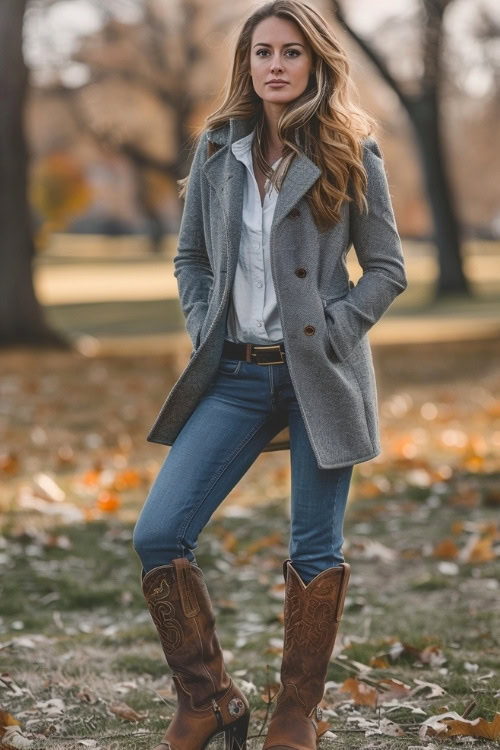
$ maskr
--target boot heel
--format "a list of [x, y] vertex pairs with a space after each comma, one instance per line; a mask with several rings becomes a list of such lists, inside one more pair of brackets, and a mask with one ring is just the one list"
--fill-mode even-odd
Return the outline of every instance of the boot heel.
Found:
[[237, 721], [235, 722], [225, 729], [225, 741], [224, 750], [247, 750], [247, 742], [246, 744], [250, 716], [247, 714]]

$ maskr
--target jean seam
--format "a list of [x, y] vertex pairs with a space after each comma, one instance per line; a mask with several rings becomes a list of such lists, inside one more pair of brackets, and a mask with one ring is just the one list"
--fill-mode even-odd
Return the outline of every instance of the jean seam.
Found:
[[249, 441], [257, 432], [262, 427], [272, 418], [268, 416], [253, 428], [246, 437], [229, 457], [227, 461], [214, 476], [207, 490], [196, 506], [186, 520], [177, 537], [177, 541], [181, 549], [185, 548], [183, 541], [188, 527], [208, 496], [211, 491], [221, 476], [227, 469], [234, 460]]
[[331, 546], [332, 560], [334, 552], [333, 547], [333, 542], [335, 534], [336, 512], [339, 486], [342, 478], [343, 478], [343, 473], [339, 472], [336, 484], [335, 493], [333, 504], [332, 517], [331, 515], [332, 520], [331, 541]]

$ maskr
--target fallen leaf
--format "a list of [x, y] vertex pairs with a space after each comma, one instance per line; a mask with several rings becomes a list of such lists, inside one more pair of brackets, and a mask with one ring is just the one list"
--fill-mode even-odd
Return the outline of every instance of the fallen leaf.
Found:
[[417, 683], [417, 687], [414, 687], [411, 692], [412, 695], [415, 695], [426, 690], [430, 690], [430, 694], [424, 696], [428, 699], [439, 697], [446, 695], [446, 691], [440, 686], [434, 683], [427, 682], [416, 678], [414, 678], [414, 682]]
[[97, 500], [97, 506], [99, 510], [110, 513], [114, 512], [119, 508], [121, 504], [121, 500], [117, 495], [107, 491], [103, 491], [105, 492], [100, 493]]
[[148, 715], [148, 711], [141, 712], [139, 713], [124, 703], [117, 703], [109, 706], [109, 710], [116, 715], [128, 721], [139, 721], [145, 719]]
[[467, 720], [454, 711], [444, 713], [433, 716], [424, 721], [419, 730], [419, 736], [421, 740], [428, 736], [442, 735], [443, 736], [466, 736], [479, 737], [491, 740], [496, 740], [500, 735], [500, 713], [497, 712], [493, 721], [489, 723], [486, 719], [479, 717], [473, 720]]
[[273, 701], [276, 696], [278, 692], [280, 687], [280, 683], [274, 682], [276, 683], [269, 683], [264, 686], [264, 691], [259, 694], [263, 702], [267, 704]]
[[0, 728], [4, 728], [10, 726], [16, 725], [20, 726], [20, 722], [14, 718], [11, 714], [5, 711], [0, 710]]
[[433, 549], [433, 556], [437, 558], [446, 559], [455, 559], [459, 553], [459, 549], [457, 545], [453, 539], [448, 538], [442, 540], [435, 545]]
[[316, 723], [316, 734], [317, 738], [323, 736], [326, 732], [330, 730], [330, 726], [328, 721], [322, 720], [320, 720], [320, 721]]
[[347, 678], [342, 684], [339, 689], [340, 692], [347, 692], [351, 694], [355, 704], [362, 705], [375, 706], [377, 699], [377, 690], [363, 682], [355, 678]]
[[2, 744], [9, 748], [18, 748], [22, 749], [31, 747], [33, 745], [33, 741], [24, 736], [19, 726], [8, 726], [2, 736], [0, 733]]

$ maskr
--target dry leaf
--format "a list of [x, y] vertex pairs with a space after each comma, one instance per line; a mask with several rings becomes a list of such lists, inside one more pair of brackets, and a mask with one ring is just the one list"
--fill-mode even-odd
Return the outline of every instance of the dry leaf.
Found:
[[133, 709], [123, 702], [110, 705], [109, 710], [116, 715], [126, 720], [131, 721], [139, 721], [145, 719], [148, 715], [148, 711], [138, 713]]
[[10, 725], [6, 728], [1, 738], [2, 744], [9, 748], [18, 748], [22, 749], [31, 747], [33, 745], [33, 741], [24, 736], [19, 726]]
[[488, 562], [497, 558], [492, 546], [493, 539], [490, 535], [483, 538], [477, 538], [477, 536], [472, 537], [470, 542], [463, 551], [463, 560], [468, 563], [475, 563]]
[[446, 695], [446, 691], [440, 686], [436, 684], [424, 681], [414, 678], [414, 682], [417, 683], [417, 687], [414, 687], [411, 692], [412, 695], [416, 695], [418, 693], [426, 690], [430, 690], [430, 694], [426, 695], [426, 699], [429, 699]]
[[482, 717], [478, 717], [472, 721], [462, 718], [446, 722], [450, 728], [448, 735], [453, 737], [454, 735], [479, 737], [495, 741], [500, 737], [500, 714], [498, 711], [491, 723]]
[[428, 736], [442, 735], [445, 736], [466, 736], [479, 737], [491, 740], [495, 740], [499, 738], [500, 734], [500, 713], [497, 712], [493, 721], [489, 723], [486, 719], [479, 717], [473, 720], [467, 720], [454, 711], [452, 711], [430, 717], [420, 726], [419, 735], [421, 740]]
[[380, 685], [382, 689], [381, 700], [385, 701], [389, 701], [395, 698], [400, 698], [408, 696], [411, 692], [411, 687], [401, 681], [394, 678], [384, 678], [377, 681], [377, 685]]
[[0, 738], [1, 736], [1, 730], [9, 726], [13, 726], [15, 725], [20, 726], [20, 722], [14, 718], [11, 714], [5, 711], [0, 710]]
[[53, 698], [46, 701], [40, 701], [35, 704], [35, 708], [42, 709], [44, 713], [48, 716], [58, 716], [63, 714], [65, 710], [65, 704], [63, 700], [55, 698]]
[[459, 548], [458, 547], [453, 539], [448, 538], [442, 540], [435, 545], [433, 551], [433, 556], [437, 558], [446, 559], [454, 559], [458, 556], [459, 552]]
[[439, 647], [434, 645], [425, 647], [421, 652], [419, 656], [420, 661], [424, 664], [428, 664], [433, 667], [439, 666], [446, 662], [447, 660], [442, 651]]
[[389, 664], [385, 656], [373, 656], [370, 660], [370, 666], [373, 668], [377, 668], [384, 669], [389, 668]]
[[97, 501], [97, 506], [101, 511], [110, 513], [114, 512], [119, 508], [121, 504], [121, 500], [117, 495], [107, 491], [103, 491], [105, 492], [100, 493]]
[[383, 734], [393, 736], [400, 736], [405, 735], [404, 730], [396, 723], [386, 718], [382, 718], [377, 728], [375, 729], [367, 729], [364, 736], [368, 736], [376, 734]]
[[330, 726], [328, 721], [322, 720], [320, 720], [316, 725], [316, 734], [317, 738], [321, 737], [323, 735], [328, 731], [330, 730]]
[[355, 678], [347, 678], [342, 684], [339, 689], [340, 692], [346, 692], [350, 693], [356, 705], [362, 705], [375, 706], [377, 701], [377, 693], [376, 689]]
[[[18, 696], [23, 695], [23, 691], [14, 681], [7, 672], [5, 672], [0, 674], [0, 687], [7, 687], [14, 696]], [[8, 642], [8, 645], [17, 645], [18, 639], [14, 639]]]
[[118, 492], [132, 488], [136, 488], [140, 486], [142, 480], [141, 475], [137, 470], [129, 468], [120, 472], [115, 476], [111, 486], [111, 488]]
[[275, 682], [273, 683], [269, 683], [264, 686], [264, 692], [260, 692], [260, 696], [264, 703], [268, 704], [273, 701], [276, 696], [278, 692], [280, 687], [280, 683]]

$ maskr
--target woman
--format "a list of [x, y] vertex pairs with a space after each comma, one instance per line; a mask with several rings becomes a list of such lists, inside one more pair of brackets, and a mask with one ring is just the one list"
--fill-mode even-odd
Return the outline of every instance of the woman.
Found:
[[[316, 728], [329, 660], [340, 621], [350, 569], [342, 554], [344, 515], [353, 465], [380, 454], [375, 378], [367, 332], [407, 285], [400, 240], [395, 223], [382, 155], [371, 133], [375, 121], [351, 101], [348, 61], [331, 28], [314, 8], [298, 0], [276, 0], [259, 7], [245, 22], [237, 40], [231, 74], [222, 106], [210, 116], [200, 137], [189, 176], [175, 265], [181, 304], [193, 345], [191, 359], [166, 400], [147, 440], [172, 446], [146, 500], [134, 532], [134, 547], [142, 561], [142, 587], [179, 694], [177, 711], [157, 750], [202, 750], [218, 733], [224, 733], [229, 750], [245, 747], [249, 716], [248, 701], [225, 670], [210, 598], [194, 555], [199, 535], [213, 513], [272, 438], [288, 425], [290, 437], [292, 510], [290, 556], [282, 565], [285, 579], [285, 637], [280, 689], [263, 748], [308, 750], [316, 747]], [[344, 257], [352, 243], [364, 272], [356, 287], [349, 279]]]

